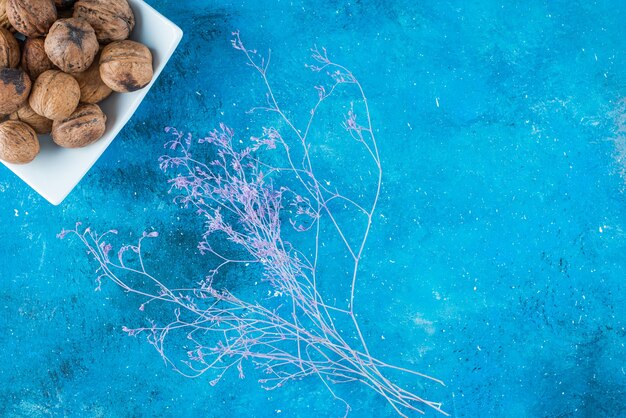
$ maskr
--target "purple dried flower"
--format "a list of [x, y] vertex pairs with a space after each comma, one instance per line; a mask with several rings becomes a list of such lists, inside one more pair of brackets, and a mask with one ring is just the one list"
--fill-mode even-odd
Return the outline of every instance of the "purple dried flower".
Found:
[[[303, 130], [297, 128], [278, 103], [266, 74], [270, 60], [245, 47], [238, 32], [233, 32], [232, 46], [244, 54], [248, 64], [259, 73], [267, 90], [267, 106], [256, 108], [277, 113], [287, 130], [284, 136], [275, 127], [264, 127], [261, 135], [250, 139], [249, 145], [236, 146], [235, 132], [223, 124], [194, 143], [211, 147], [213, 159], [203, 162], [192, 156], [193, 137], [172, 127], [164, 129], [173, 138], [164, 145], [171, 153], [158, 159], [161, 170], [174, 173], [169, 182], [176, 203], [194, 208], [194, 212], [206, 221], [198, 251], [214, 256], [219, 262], [194, 288], [171, 288], [148, 273], [143, 262], [142, 240], [159, 236], [157, 232], [144, 232], [137, 245], [123, 245], [118, 252], [118, 264], [108, 258], [112, 246], [88, 228], [81, 232], [79, 227], [59, 234], [60, 239], [70, 233], [78, 236], [95, 258], [103, 275], [127, 291], [145, 298], [139, 309], [156, 300], [174, 305], [172, 322], [163, 324], [151, 323], [149, 327], [122, 330], [132, 336], [143, 334], [169, 365], [186, 376], [211, 375], [210, 385], [216, 385], [230, 369], [236, 369], [240, 378], [244, 378], [243, 360], [250, 360], [267, 375], [258, 382], [268, 390], [278, 388], [289, 381], [310, 376], [319, 376], [335, 399], [344, 403], [348, 415], [349, 403], [334, 392], [331, 384], [361, 382], [382, 396], [397, 413], [403, 416], [423, 405], [445, 414], [440, 403], [429, 401], [394, 383], [385, 375], [389, 369], [444, 384], [437, 379], [380, 361], [370, 353], [357, 319], [354, 299], [361, 260], [380, 193], [382, 170], [366, 97], [359, 82], [348, 69], [330, 60], [325, 48], [311, 50], [315, 64], [307, 66], [318, 73], [325, 69], [331, 81], [331, 86], [317, 86], [318, 101], [308, 113], [309, 119]], [[372, 159], [377, 185], [369, 202], [361, 202], [332, 190], [317, 176], [309, 156], [309, 133], [319, 108], [341, 86], [355, 86], [363, 111], [360, 126], [353, 102], [342, 125]], [[350, 290], [347, 305], [325, 296], [317, 283], [318, 257], [322, 231], [322, 220], [333, 227], [353, 263], [353, 274], [345, 280]], [[225, 266], [247, 266], [257, 264], [263, 282], [268, 286], [269, 298], [246, 302], [225, 289], [215, 289], [214, 280]], [[329, 203], [338, 199], [361, 217], [366, 227], [359, 237], [347, 237]], [[165, 351], [170, 331], [184, 329], [195, 348], [188, 350], [185, 360], [172, 360]], [[285, 219], [292, 227], [291, 232], [311, 238], [314, 256], [307, 256], [290, 242], [282, 226]], [[125, 281], [122, 273], [139, 275], [149, 287], [135, 288]], [[224, 238], [246, 256], [238, 259], [215, 248], [223, 248]], [[263, 160], [266, 150], [282, 156], [283, 166]], [[135, 253], [136, 266], [125, 266], [124, 255], [129, 250]], [[340, 316], [352, 325], [350, 330], [341, 329], [334, 324]]]

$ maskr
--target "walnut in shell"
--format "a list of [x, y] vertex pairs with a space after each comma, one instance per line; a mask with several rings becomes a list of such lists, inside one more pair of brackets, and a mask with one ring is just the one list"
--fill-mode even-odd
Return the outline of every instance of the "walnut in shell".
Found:
[[29, 125], [19, 121], [11, 120], [0, 123], [0, 159], [10, 163], [19, 164], [23, 164], [31, 162], [38, 154], [40, 150], [40, 144], [36, 133]]
[[45, 51], [51, 62], [65, 72], [72, 73], [78, 73], [86, 70], [93, 62], [99, 50], [99, 45], [94, 30], [84, 19], [76, 18], [58, 19], [52, 26], [45, 40]]
[[57, 70], [48, 70], [40, 75], [33, 85], [32, 91], [29, 99], [29, 103], [32, 109], [40, 115], [52, 120], [57, 120], [69, 117], [77, 107], [80, 99], [80, 89], [77, 81], [70, 75]]
[[6, 6], [7, 0], [0, 0], [0, 27], [4, 28], [10, 31], [10, 32], [14, 32], [15, 30], [11, 25], [9, 21], [8, 20], [6, 13]]
[[95, 142], [103, 136], [106, 128], [106, 116], [97, 104], [81, 104], [72, 115], [65, 119], [54, 121], [52, 129], [52, 139], [59, 146], [67, 148], [78, 148], [83, 147]]
[[153, 74], [152, 55], [149, 49], [143, 44], [128, 40], [110, 43], [102, 51], [100, 59], [100, 74], [104, 83], [114, 91], [119, 92], [130, 92], [138, 90], [144, 87], [151, 81]]
[[52, 126], [53, 121], [38, 114], [31, 108], [28, 102], [15, 112], [8, 117], [12, 120], [18, 120], [23, 122], [27, 124], [34, 129], [37, 134], [47, 134], [51, 132]]
[[115, 41], [119, 41], [127, 39], [135, 26], [135, 20], [133, 12], [127, 1], [128, 0], [78, 0], [74, 7], [74, 17], [80, 17], [86, 19], [95, 29], [99, 42], [106, 44]]
[[7, 68], [2, 68], [0, 71], [0, 115], [7, 115], [12, 113], [21, 107], [26, 101], [30, 93], [32, 84], [30, 79], [26, 73], [21, 69]]
[[19, 65], [20, 49], [19, 45], [16, 38], [14, 36], [10, 31], [4, 28], [0, 27], [0, 68], [4, 68], [8, 67], [13, 68], [17, 67]]
[[101, 79], [98, 60], [97, 59], [88, 70], [74, 75], [75, 79], [78, 81], [81, 93], [81, 97], [80, 101], [86, 103], [98, 103], [108, 97], [113, 92]]
[[44, 38], [27, 38], [24, 44], [22, 52], [21, 66], [25, 70], [32, 80], [36, 80], [41, 73], [54, 68], [54, 64], [49, 59], [44, 48]]
[[57, 18], [57, 13], [54, 0], [7, 0], [6, 9], [7, 18], [12, 26], [19, 32], [28, 37], [36, 37], [45, 35]]

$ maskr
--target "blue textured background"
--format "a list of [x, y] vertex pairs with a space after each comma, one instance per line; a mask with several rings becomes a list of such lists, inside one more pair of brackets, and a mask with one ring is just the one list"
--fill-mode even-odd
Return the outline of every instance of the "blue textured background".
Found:
[[[172, 417], [215, 416], [338, 416], [342, 410], [313, 378], [273, 392], [262, 391], [251, 378], [241, 381], [234, 375], [212, 389], [206, 379], [186, 380], [166, 368], [146, 341], [124, 336], [119, 328], [142, 320], [136, 303], [111, 284], [94, 293], [93, 268], [77, 242], [56, 240], [59, 230], [80, 220], [99, 229], [118, 228], [127, 241], [151, 226], [163, 233], [150, 252], [152, 270], [171, 279], [199, 278], [207, 267], [194, 251], [200, 229], [189, 213], [172, 205], [156, 161], [162, 151], [164, 125], [204, 134], [222, 120], [240, 131], [261, 126], [243, 112], [259, 97], [260, 85], [228, 42], [231, 30], [239, 28], [250, 46], [273, 49], [272, 79], [288, 81], [279, 88], [279, 96], [289, 109], [304, 111], [314, 97], [301, 77], [310, 45], [325, 45], [336, 60], [355, 70], [369, 96], [385, 172], [381, 206], [369, 248], [376, 250], [364, 262], [364, 277], [372, 278], [358, 293], [365, 330], [377, 356], [443, 378], [448, 387], [414, 386], [414, 390], [444, 402], [444, 409], [457, 417], [626, 417], [625, 329], [626, 207], [615, 147], [624, 143], [614, 124], [626, 92], [626, 4], [614, 1], [529, 1], [517, 6], [496, 0], [420, 2], [409, 0], [379, 1], [370, 0], [262, 1], [150, 0], [151, 4], [184, 29], [186, 38], [132, 120], [84, 180], [60, 207], [50, 206], [3, 167], [0, 176], [0, 416]], [[345, 386], [341, 393], [352, 401], [355, 417], [394, 416], [383, 400], [358, 386]]]

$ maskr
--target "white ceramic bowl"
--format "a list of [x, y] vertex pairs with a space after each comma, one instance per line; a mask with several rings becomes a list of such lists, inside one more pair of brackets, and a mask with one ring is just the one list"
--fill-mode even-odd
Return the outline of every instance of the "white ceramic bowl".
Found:
[[131, 93], [115, 93], [100, 104], [107, 117], [107, 128], [103, 137], [95, 143], [80, 149], [64, 149], [56, 146], [48, 135], [40, 136], [41, 151], [34, 161], [25, 165], [2, 163], [52, 204], [57, 205], [62, 202], [94, 164], [129, 120], [138, 107], [172, 55], [182, 38], [183, 33], [180, 28], [163, 16], [142, 0], [128, 0], [136, 17], [136, 25], [130, 39], [141, 42], [150, 48], [153, 55], [154, 76], [150, 84], [141, 90]]

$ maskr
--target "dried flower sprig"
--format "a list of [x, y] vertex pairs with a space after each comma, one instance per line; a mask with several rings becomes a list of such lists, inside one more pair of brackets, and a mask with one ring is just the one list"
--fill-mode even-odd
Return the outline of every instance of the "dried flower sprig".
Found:
[[[211, 385], [217, 384], [227, 371], [234, 369], [244, 378], [244, 362], [250, 361], [266, 374], [259, 383], [268, 390], [280, 387], [289, 381], [316, 375], [334, 397], [346, 405], [346, 416], [350, 410], [349, 402], [335, 393], [333, 384], [359, 381], [385, 398], [398, 414], [405, 416], [409, 411], [424, 412], [423, 405], [445, 414], [440, 403], [426, 400], [391, 381], [384, 371], [392, 370], [442, 383], [427, 375], [380, 361], [371, 355], [355, 313], [355, 297], [361, 261], [381, 191], [382, 169], [367, 99], [360, 83], [350, 70], [330, 60], [325, 48], [311, 50], [314, 64], [306, 66], [316, 72], [326, 72], [331, 80], [330, 86], [317, 86], [318, 100], [310, 111], [304, 129], [299, 130], [279, 105], [267, 75], [271, 54], [266, 59], [244, 45], [236, 31], [231, 44], [245, 55], [248, 65], [259, 73], [266, 89], [267, 104], [251, 110], [274, 112], [288, 129], [284, 134], [271, 126], [244, 146], [239, 146], [234, 131], [223, 124], [204, 138], [197, 139], [174, 128], [166, 128], [173, 138], [165, 144], [170, 153], [160, 158], [160, 169], [175, 175], [168, 183], [177, 203], [193, 208], [206, 222], [198, 249], [212, 255], [220, 261], [196, 287], [171, 289], [146, 271], [142, 249], [144, 240], [157, 237], [157, 232], [145, 232], [135, 246], [122, 246], [115, 259], [110, 257], [113, 246], [106, 239], [114, 230], [100, 236], [90, 229], [75, 228], [61, 233], [61, 238], [69, 233], [77, 235], [99, 265], [98, 283], [106, 277], [124, 289], [145, 299], [140, 308], [157, 301], [173, 305], [174, 317], [170, 323], [122, 329], [130, 335], [145, 335], [167, 363], [180, 373], [191, 377], [212, 373]], [[309, 136], [319, 108], [339, 87], [354, 86], [364, 110], [362, 125], [352, 103], [341, 127], [366, 150], [375, 168], [376, 184], [368, 203], [361, 203], [330, 188], [316, 173], [310, 153]], [[322, 221], [329, 221], [352, 260], [347, 304], [330, 303], [328, 295], [323, 295], [318, 283]], [[215, 287], [215, 279], [226, 265], [254, 264], [276, 297], [247, 302], [228, 290]], [[361, 236], [347, 236], [331, 204], [338, 200], [361, 215], [364, 223]], [[167, 348], [168, 335], [182, 330], [193, 346], [183, 361], [170, 359]], [[292, 233], [312, 234], [312, 251], [299, 251], [286, 237]], [[207, 162], [195, 158], [191, 149], [204, 144], [211, 146], [215, 158]], [[246, 257], [236, 258], [215, 247], [225, 238]], [[285, 162], [284, 167], [264, 161], [263, 154], [281, 151]], [[134, 286], [125, 277], [129, 274], [137, 276], [142, 286]], [[340, 322], [351, 326], [351, 330], [343, 330], [336, 324]]]

